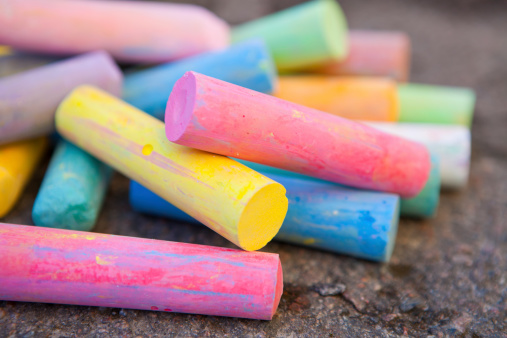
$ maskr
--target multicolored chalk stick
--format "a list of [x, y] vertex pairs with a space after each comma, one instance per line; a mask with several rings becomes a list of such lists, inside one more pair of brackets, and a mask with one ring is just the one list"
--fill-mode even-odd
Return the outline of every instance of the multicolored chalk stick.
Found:
[[[281, 176], [272, 174], [266, 175], [286, 187], [289, 204], [287, 216], [275, 239], [291, 243], [308, 246], [376, 261], [389, 261], [395, 241], [399, 216], [399, 199], [398, 195], [351, 189], [335, 185]], [[136, 182], [131, 181], [129, 195], [130, 203], [134, 210], [144, 213], [167, 217], [193, 223], [197, 222], [196, 220]]]
[[0, 217], [4, 217], [13, 207], [19, 198], [23, 190], [47, 148], [48, 142], [46, 138], [37, 138], [18, 142], [6, 145], [0, 146]]
[[146, 2], [118, 1], [86, 1], [82, 0], [66, 1], [45, 0], [43, 3], [37, 0], [18, 0], [0, 3], [0, 43], [12, 46], [18, 49], [54, 54], [76, 54], [98, 50], [106, 50], [118, 60], [130, 62], [165, 62], [212, 50], [226, 47], [229, 42], [229, 28], [227, 24], [203, 7], [193, 5]]
[[103, 52], [95, 52], [52, 64], [0, 79], [0, 144], [2, 144], [48, 134], [54, 131], [54, 116], [56, 108], [62, 99], [75, 87], [82, 84], [88, 84], [95, 85], [116, 95], [121, 95], [122, 75], [119, 69], [107, 53]]
[[409, 37], [404, 32], [390, 31], [351, 30], [348, 35], [349, 47], [349, 52], [346, 59], [342, 61], [332, 61], [311, 70], [314, 72], [331, 75], [372, 76], [388, 77], [398, 81], [406, 82], [409, 78], [411, 46]]
[[280, 76], [278, 88], [274, 94], [278, 98], [339, 116], [351, 119], [393, 122], [398, 120], [398, 114], [399, 110], [398, 103], [397, 85], [393, 80], [380, 78], [342, 77], [318, 75], [302, 75], [300, 76]]
[[400, 122], [432, 123], [437, 124], [455, 124], [470, 127], [472, 122], [475, 103], [475, 94], [472, 89], [455, 87], [450, 87], [416, 84], [403, 84], [398, 87], [400, 106]]
[[168, 141], [165, 135], [163, 122], [135, 108], [112, 96], [93, 87], [82, 86], [75, 89], [59, 106], [56, 116], [56, 126], [61, 135], [132, 179], [141, 183], [240, 247], [246, 250], [257, 250], [266, 245], [275, 235], [281, 226], [287, 211], [288, 203], [283, 186], [229, 158], [173, 144]]
[[94, 227], [113, 171], [110, 168], [79, 148], [63, 140], [59, 142], [46, 173], [32, 210], [32, 217], [35, 224], [39, 226], [88, 231]]
[[232, 31], [232, 38], [233, 42], [243, 41], [255, 37], [260, 37], [264, 39], [270, 49], [279, 70], [283, 71], [299, 69], [331, 60], [341, 60], [345, 58], [348, 51], [347, 32], [347, 25], [345, 17], [339, 5], [333, 0], [314, 0], [261, 18], [235, 27]]
[[166, 135], [170, 141], [183, 145], [297, 172], [350, 186], [395, 193], [407, 198], [416, 196], [426, 184], [431, 166], [429, 153], [423, 145], [384, 133], [362, 124], [247, 89], [193, 72], [187, 72], [174, 86], [166, 110]]
[[278, 254], [258, 252], [246, 252], [232, 249], [102, 234], [0, 223], [0, 299], [10, 301], [37, 302], [139, 309], [270, 320], [276, 311], [283, 291], [282, 268]]
[[274, 89], [276, 82], [276, 72], [274, 64], [264, 42], [258, 38], [231, 47], [222, 51], [206, 53], [179, 61], [158, 66], [126, 75], [123, 90], [123, 97], [125, 101], [151, 115], [163, 120], [167, 101], [175, 82], [187, 71], [192, 70], [254, 90], [270, 94]]
[[440, 169], [441, 183], [443, 188], [458, 189], [467, 186], [470, 166], [471, 148], [471, 136], [470, 129], [464, 126], [456, 125], [443, 125], [419, 123], [378, 123], [368, 122], [369, 125], [383, 131], [421, 143], [427, 146], [430, 151], [438, 157], [440, 164]]

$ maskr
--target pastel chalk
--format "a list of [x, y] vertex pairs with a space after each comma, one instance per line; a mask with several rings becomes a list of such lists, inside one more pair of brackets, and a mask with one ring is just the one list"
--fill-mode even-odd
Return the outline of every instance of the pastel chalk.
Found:
[[[432, 165], [429, 177], [424, 187], [417, 196], [410, 198], [400, 198], [400, 212], [402, 216], [418, 218], [429, 218], [435, 216], [438, 210], [440, 189], [440, 173], [438, 169], [438, 157], [432, 154], [431, 161]], [[236, 159], [239, 162], [269, 177], [284, 177], [301, 180], [309, 185], [313, 183], [317, 186], [324, 184], [328, 185], [330, 190], [337, 187], [343, 189], [345, 188], [350, 189], [349, 187], [342, 185], [301, 174], [242, 160]], [[278, 181], [283, 184], [283, 181]]]
[[18, 0], [6, 2], [0, 4], [0, 43], [12, 46], [18, 49], [43, 53], [71, 55], [100, 50], [108, 51], [116, 60], [131, 62], [165, 62], [212, 50], [222, 49], [228, 45], [230, 36], [229, 28], [226, 23], [204, 8], [196, 5], [123, 1], [87, 1], [83, 0], [65, 1], [49, 0], [42, 2], [35, 0]]
[[278, 98], [349, 119], [393, 122], [398, 120], [399, 110], [397, 84], [393, 80], [385, 78], [349, 77], [343, 77], [319, 75], [280, 76], [278, 88], [274, 94]]
[[290, 8], [234, 27], [232, 31], [232, 42], [240, 42], [255, 37], [263, 38], [270, 49], [278, 69], [284, 71], [301, 69], [316, 64], [331, 60], [341, 60], [345, 58], [348, 51], [347, 34], [347, 25], [345, 17], [339, 5], [333, 0], [314, 0]]
[[451, 87], [430, 85], [414, 84], [403, 84], [398, 87], [400, 106], [400, 122], [431, 123], [435, 124], [456, 125], [462, 125], [470, 128], [472, 122], [475, 104], [475, 93], [472, 89], [459, 87]]
[[354, 30], [350, 30], [348, 36], [349, 52], [346, 58], [341, 61], [331, 61], [316, 67], [311, 71], [313, 72], [330, 75], [349, 76], [374, 76], [391, 78], [397, 81], [404, 82], [408, 81], [410, 70], [411, 48], [410, 39], [406, 33], [395, 31]]
[[423, 188], [429, 176], [431, 164], [429, 153], [424, 145], [381, 132], [366, 125], [250, 90], [193, 72], [187, 72], [174, 86], [166, 108], [166, 136], [173, 143], [276, 167], [359, 188], [395, 193], [407, 198], [416, 196]]
[[122, 308], [236, 317], [255, 319], [270, 320], [276, 311], [283, 291], [282, 268], [278, 254], [259, 252], [248, 252], [232, 249], [121, 236], [0, 223], [0, 299], [10, 301], [35, 302]]
[[15, 205], [45, 152], [47, 148], [48, 142], [46, 138], [37, 138], [34, 139], [16, 142], [6, 145], [0, 146], [0, 217], [4, 217]]
[[81, 86], [72, 91], [60, 105], [56, 114], [56, 126], [59, 133], [65, 138], [130, 178], [140, 182], [235, 244], [246, 250], [257, 250], [266, 245], [278, 231], [286, 214], [288, 203], [283, 186], [229, 158], [173, 144], [166, 139], [163, 122], [98, 89], [88, 86]]
[[[388, 262], [395, 244], [399, 214], [399, 199], [397, 195], [351, 189], [322, 182], [315, 182], [282, 176], [274, 174], [265, 174], [280, 183], [287, 189], [287, 195], [289, 202], [288, 212], [283, 224], [275, 239], [295, 244], [307, 246], [375, 261]], [[199, 222], [138, 183], [131, 180], [129, 195], [130, 203], [134, 210], [151, 215], [156, 215], [193, 223]]]
[[5, 144], [11, 142], [49, 134], [54, 130], [54, 115], [60, 101], [75, 87], [82, 84], [95, 85], [116, 95], [121, 95], [122, 73], [107, 53], [103, 52], [94, 52], [88, 54], [61, 61], [0, 79], [0, 144]]
[[112, 172], [110, 168], [79, 148], [63, 140], [58, 143], [35, 201], [32, 212], [32, 218], [35, 224], [39, 226], [88, 231], [94, 227], [104, 199]]
[[230, 47], [224, 50], [205, 53], [178, 61], [131, 73], [126, 75], [123, 90], [123, 99], [134, 106], [151, 115], [163, 120], [168, 97], [176, 81], [188, 71], [193, 70], [214, 77], [254, 90], [266, 93], [272, 93], [276, 84], [276, 68], [264, 42], [259, 39], [254, 39]]
[[461, 125], [446, 125], [419, 123], [378, 123], [368, 122], [369, 125], [383, 131], [421, 143], [427, 146], [430, 151], [437, 156], [440, 163], [440, 169], [441, 183], [443, 188], [454, 189], [460, 189], [467, 185], [469, 175], [471, 156], [471, 133], [469, 128]]

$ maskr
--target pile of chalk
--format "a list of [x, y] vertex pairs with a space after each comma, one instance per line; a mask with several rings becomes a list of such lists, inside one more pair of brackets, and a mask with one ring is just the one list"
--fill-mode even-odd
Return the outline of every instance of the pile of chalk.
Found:
[[[5, 300], [117, 307], [262, 319], [272, 319], [283, 291], [282, 268], [278, 254], [257, 252], [273, 239], [380, 262], [388, 262], [394, 247], [400, 215], [425, 219], [436, 215], [441, 188], [460, 189], [467, 185], [470, 157], [470, 128], [476, 99], [473, 90], [409, 83], [410, 39], [403, 32], [349, 31], [340, 7], [334, 0], [314, 0], [232, 28], [208, 10], [194, 5], [92, 0], [21, 0], [0, 2], [0, 44], [7, 46], [0, 49], [0, 65], [19, 51], [50, 55], [41, 66], [0, 78], [0, 217], [4, 217], [14, 206], [48, 148], [55, 148], [31, 212], [35, 226], [0, 223], [0, 300]], [[93, 233], [114, 170], [131, 179], [129, 197], [131, 207], [138, 212], [204, 224], [243, 250]]]

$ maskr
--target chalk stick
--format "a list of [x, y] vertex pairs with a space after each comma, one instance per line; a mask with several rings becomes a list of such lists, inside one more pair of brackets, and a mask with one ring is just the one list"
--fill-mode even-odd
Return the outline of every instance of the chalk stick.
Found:
[[[399, 199], [398, 195], [352, 189], [340, 186], [271, 174], [265, 174], [269, 177], [282, 184], [287, 190], [287, 196], [289, 200], [288, 212], [283, 224], [275, 239], [295, 244], [302, 245], [376, 261], [389, 261], [395, 241], [399, 216]], [[130, 203], [134, 210], [151, 215], [156, 215], [193, 223], [199, 222], [138, 183], [131, 180], [129, 195]]]
[[347, 25], [345, 17], [339, 5], [333, 0], [314, 0], [290, 8], [246, 23], [232, 29], [232, 41], [237, 42], [256, 37], [260, 37], [264, 39], [270, 49], [279, 70], [283, 71], [300, 69], [329, 60], [341, 60], [345, 58], [347, 53]]
[[74, 90], [59, 106], [56, 116], [56, 124], [58, 132], [65, 138], [130, 178], [140, 182], [235, 244], [246, 250], [257, 250], [266, 245], [279, 230], [287, 210], [287, 200], [283, 186], [229, 158], [173, 144], [168, 141], [165, 135], [163, 122], [98, 89], [87, 86], [81, 86]]
[[270, 320], [276, 311], [283, 289], [282, 268], [278, 254], [259, 252], [248, 252], [232, 249], [138, 238], [0, 223], [0, 299], [10, 301], [36, 302], [137, 309], [236, 317]]
[[405, 33], [396, 31], [350, 30], [348, 36], [349, 52], [346, 58], [341, 61], [330, 61], [311, 70], [314, 72], [330, 75], [367, 76], [373, 76], [388, 77], [401, 82], [406, 82], [409, 78], [411, 46], [409, 37]]
[[403, 84], [398, 87], [400, 106], [400, 122], [407, 122], [460, 125], [470, 127], [472, 122], [475, 103], [475, 93], [472, 89], [466, 88], [416, 84]]
[[398, 120], [398, 98], [396, 82], [387, 78], [361, 77], [342, 77], [319, 75], [303, 75], [295, 76], [280, 76], [278, 88], [273, 95], [278, 98], [349, 119], [379, 121], [393, 122]]
[[49, 134], [54, 130], [54, 114], [59, 103], [73, 88], [81, 84], [89, 84], [97, 86], [116, 95], [120, 95], [122, 78], [121, 72], [109, 55], [103, 52], [94, 52], [55, 63], [0, 79], [0, 135], [0, 144], [26, 139]]
[[258, 38], [235, 45], [221, 51], [210, 52], [178, 61], [131, 73], [125, 76], [123, 91], [124, 100], [143, 111], [163, 121], [167, 101], [175, 82], [187, 71], [193, 70], [229, 82], [254, 90], [266, 93], [272, 93], [276, 83], [276, 71], [271, 57], [264, 42]]
[[36, 0], [15, 0], [0, 4], [0, 43], [13, 46], [18, 49], [55, 54], [76, 54], [98, 50], [106, 50], [117, 60], [131, 62], [165, 62], [212, 50], [226, 47], [229, 42], [229, 28], [227, 24], [212, 13], [202, 7], [193, 5], [149, 2], [115, 1], [86, 1], [82, 0], [64, 1], [47, 0], [43, 2]]
[[[431, 153], [431, 168], [430, 175], [424, 187], [417, 196], [410, 198], [400, 198], [400, 212], [402, 216], [410, 217], [423, 218], [433, 217], [437, 211], [439, 202], [440, 184], [440, 175], [439, 170], [435, 170], [438, 166], [438, 157]], [[332, 187], [338, 187], [351, 189], [350, 187], [309, 176], [293, 172], [239, 159], [235, 160], [268, 177], [278, 176], [297, 179], [309, 182], [313, 182], [319, 184], [326, 184]]]
[[29, 181], [36, 167], [43, 155], [47, 147], [48, 143], [47, 138], [37, 138], [35, 139], [20, 141], [6, 145], [0, 146], [0, 217], [4, 217], [14, 206], [18, 200], [26, 185]]
[[458, 125], [444, 125], [420, 123], [380, 123], [368, 122], [367, 124], [380, 130], [421, 143], [427, 146], [430, 151], [438, 157], [440, 164], [440, 174], [442, 187], [452, 189], [458, 189], [467, 186], [470, 166], [471, 148], [471, 136], [470, 129], [464, 126]]
[[58, 143], [35, 201], [32, 212], [32, 218], [35, 224], [39, 226], [88, 231], [94, 227], [103, 201], [112, 172], [110, 168], [79, 148], [63, 140]]
[[166, 109], [166, 135], [171, 142], [223, 155], [230, 156], [301, 173], [350, 186], [395, 193], [405, 197], [413, 197], [421, 191], [428, 178], [431, 164], [428, 151], [423, 145], [384, 133], [362, 124], [247, 89], [193, 72], [188, 72], [175, 84]]

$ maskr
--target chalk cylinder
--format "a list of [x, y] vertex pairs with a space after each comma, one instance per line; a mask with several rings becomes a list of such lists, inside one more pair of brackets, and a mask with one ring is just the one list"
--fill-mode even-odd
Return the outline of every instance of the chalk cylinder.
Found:
[[404, 32], [390, 31], [356, 30], [350, 30], [348, 36], [349, 52], [346, 58], [341, 61], [330, 61], [311, 70], [314, 72], [330, 75], [363, 76], [376, 76], [392, 78], [397, 81], [404, 82], [408, 81], [410, 70], [411, 46], [409, 37]]
[[192, 70], [244, 87], [264, 93], [272, 93], [276, 84], [276, 70], [272, 59], [264, 42], [258, 38], [231, 47], [222, 51], [210, 52], [178, 61], [131, 73], [125, 76], [123, 91], [124, 100], [145, 112], [163, 121], [167, 101], [175, 82], [188, 71]]
[[[429, 218], [435, 216], [438, 209], [440, 193], [440, 177], [438, 157], [432, 154], [431, 159], [431, 168], [430, 175], [424, 187], [419, 194], [411, 198], [401, 198], [400, 203], [400, 212], [402, 216], [417, 218]], [[242, 160], [236, 159], [239, 162], [269, 177], [284, 177], [302, 180], [306, 182], [312, 182], [318, 185], [327, 184], [331, 190], [335, 187], [351, 189], [342, 185], [301, 174]], [[283, 181], [278, 181], [283, 184]]]
[[398, 87], [400, 106], [400, 122], [407, 122], [460, 125], [470, 127], [472, 122], [475, 104], [475, 93], [472, 89], [466, 88], [416, 84], [403, 84]]
[[32, 218], [35, 224], [39, 226], [88, 231], [94, 227], [103, 202], [112, 173], [110, 168], [79, 148], [63, 140], [58, 143], [35, 201], [32, 212]]
[[48, 134], [54, 131], [54, 115], [59, 103], [75, 87], [82, 84], [88, 84], [97, 86], [115, 95], [121, 95], [122, 74], [119, 69], [109, 55], [104, 52], [95, 52], [62, 61], [0, 79], [0, 139], [0, 144], [31, 138]]
[[421, 143], [428, 147], [429, 151], [438, 157], [442, 187], [450, 189], [457, 189], [465, 187], [468, 181], [471, 155], [471, 134], [470, 129], [464, 126], [456, 125], [444, 125], [420, 123], [380, 123], [368, 122], [369, 125], [383, 131]]
[[232, 41], [237, 42], [246, 40], [255, 37], [263, 38], [270, 49], [278, 69], [282, 71], [294, 70], [331, 60], [341, 60], [345, 58], [348, 50], [347, 37], [347, 25], [345, 17], [339, 5], [333, 0], [314, 0], [290, 8], [246, 23], [235, 27], [232, 31]]
[[[392, 194], [365, 191], [347, 188], [322, 182], [322, 183], [270, 174], [265, 174], [269, 177], [282, 184], [287, 190], [287, 195], [289, 202], [288, 212], [283, 224], [275, 239], [294, 244], [302, 245], [376, 261], [389, 261], [395, 243], [399, 214], [399, 196]], [[169, 203], [138, 183], [131, 180], [129, 195], [130, 203], [134, 210], [142, 213], [161, 216], [192, 223], [199, 223], [195, 219]]]
[[62, 136], [130, 178], [140, 182], [235, 244], [246, 250], [257, 250], [266, 245], [278, 231], [286, 214], [288, 204], [284, 187], [268, 178], [231, 159], [170, 143], [165, 136], [163, 123], [155, 118], [98, 89], [87, 86], [81, 86], [74, 90], [59, 106], [56, 116], [57, 129]]
[[431, 164], [428, 151], [423, 145], [384, 133], [365, 125], [237, 86], [193, 72], [188, 72], [175, 84], [166, 109], [166, 134], [170, 141], [195, 148], [297, 172], [351, 186], [395, 193], [405, 197], [413, 197], [421, 191], [428, 178]]
[[39, 138], [17, 142], [6, 145], [0, 146], [0, 217], [4, 217], [14, 206], [18, 200], [47, 148], [48, 142], [46, 138]]
[[15, 0], [0, 4], [0, 43], [12, 46], [18, 49], [54, 54], [76, 54], [98, 50], [106, 50], [117, 60], [131, 62], [165, 62], [212, 50], [226, 47], [229, 42], [229, 28], [227, 24], [212, 13], [202, 7], [193, 5], [146, 2], [118, 1], [86, 1], [82, 0], [64, 1], [49, 0], [42, 2], [35, 0]]
[[390, 79], [351, 77], [341, 77], [318, 75], [304, 75], [300, 76], [280, 76], [278, 88], [273, 95], [278, 98], [349, 119], [393, 122], [398, 120], [398, 98], [396, 82]]
[[258, 252], [248, 252], [232, 249], [138, 238], [28, 226], [0, 223], [0, 299], [10, 301], [37, 302], [164, 311], [270, 320], [276, 311], [283, 289], [282, 268], [278, 254]]

